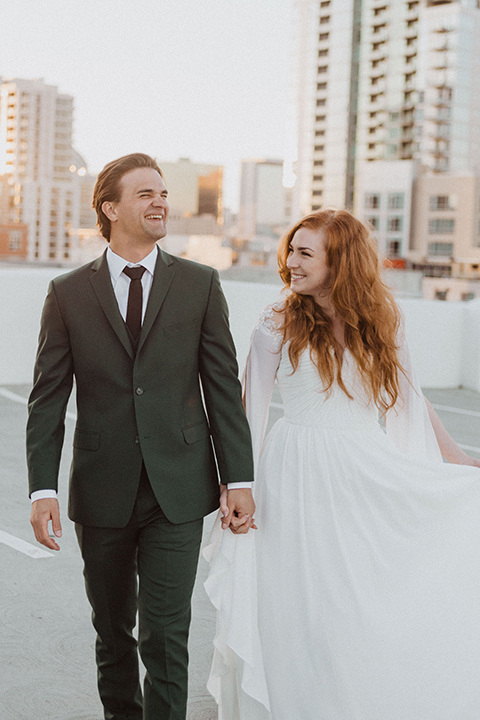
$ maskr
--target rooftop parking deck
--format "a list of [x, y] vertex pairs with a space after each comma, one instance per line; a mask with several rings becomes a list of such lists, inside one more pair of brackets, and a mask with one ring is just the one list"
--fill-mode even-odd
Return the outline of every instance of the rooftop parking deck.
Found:
[[[0, 268], [0, 331], [2, 339], [0, 364], [0, 574], [0, 720], [102, 720], [102, 710], [97, 695], [94, 656], [94, 635], [82, 579], [82, 564], [72, 524], [66, 518], [66, 500], [75, 408], [72, 400], [67, 417], [64, 455], [60, 473], [60, 501], [64, 528], [60, 554], [46, 553], [36, 544], [29, 524], [24, 437], [27, 398], [29, 392], [41, 309], [50, 278], [65, 271], [53, 268]], [[480, 301], [465, 303], [442, 303], [408, 300], [402, 303], [412, 352], [426, 395], [432, 402], [450, 433], [471, 455], [480, 458]], [[209, 671], [215, 625], [214, 613], [202, 589], [207, 567], [202, 558], [194, 596], [192, 621], [189, 720], [216, 720], [216, 707], [205, 686]], [[230, 308], [232, 328], [241, 367], [246, 355], [251, 331], [260, 310], [279, 296], [279, 286], [228, 281], [223, 284]], [[272, 402], [270, 424], [282, 414], [281, 399], [276, 389]], [[207, 536], [213, 520], [211, 515], [204, 526]]]
[[[59, 554], [43, 552], [34, 539], [29, 523], [29, 502], [27, 497], [24, 433], [29, 385], [9, 385], [0, 387], [0, 491], [2, 499], [0, 510], [0, 703], [0, 720], [101, 720], [102, 712], [96, 689], [94, 654], [94, 632], [90, 622], [90, 611], [84, 592], [81, 560], [72, 523], [66, 519], [66, 501], [75, 407], [70, 407], [66, 425], [65, 450], [60, 473], [60, 500], [64, 528]], [[208, 567], [202, 558], [194, 594], [191, 639], [191, 658], [189, 720], [217, 720], [216, 706], [205, 687], [211, 660], [215, 621], [214, 613], [202, 587]], [[471, 454], [480, 459], [480, 393], [463, 389], [443, 390], [429, 389], [426, 393], [454, 438]], [[280, 395], [275, 391], [271, 409], [270, 425], [282, 414]], [[213, 519], [210, 515], [205, 524], [205, 536], [209, 533]]]

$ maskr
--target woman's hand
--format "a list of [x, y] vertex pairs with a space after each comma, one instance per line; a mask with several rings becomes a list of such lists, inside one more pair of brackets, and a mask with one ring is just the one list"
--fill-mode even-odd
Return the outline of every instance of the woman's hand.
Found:
[[229, 511], [227, 503], [228, 490], [226, 485], [220, 484], [220, 510], [224, 519], [226, 517], [229, 515]]

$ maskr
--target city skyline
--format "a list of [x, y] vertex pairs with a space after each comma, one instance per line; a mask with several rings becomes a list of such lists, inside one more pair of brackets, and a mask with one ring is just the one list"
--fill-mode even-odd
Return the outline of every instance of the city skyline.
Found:
[[247, 0], [227, 4], [219, 0], [208, 0], [199, 7], [184, 1], [157, 3], [147, 0], [140, 9], [132, 2], [119, 4], [108, 0], [99, 5], [92, 0], [79, 4], [51, 0], [41, 7], [20, 0], [1, 9], [4, 32], [0, 46], [0, 78], [43, 78], [46, 84], [57, 86], [59, 92], [74, 96], [74, 147], [87, 161], [90, 172], [97, 173], [106, 162], [120, 155], [135, 151], [145, 151], [165, 161], [175, 161], [180, 157], [190, 157], [192, 161], [224, 165], [225, 170], [224, 193], [226, 206], [238, 210], [240, 166], [242, 158], [262, 156], [284, 157], [289, 140], [286, 136], [290, 72], [290, 21], [292, 0]]

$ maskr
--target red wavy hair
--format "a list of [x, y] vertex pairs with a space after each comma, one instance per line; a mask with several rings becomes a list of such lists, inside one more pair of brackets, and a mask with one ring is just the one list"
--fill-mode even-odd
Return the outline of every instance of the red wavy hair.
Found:
[[[339, 317], [343, 320], [345, 343], [356, 362], [366, 391], [383, 414], [394, 405], [400, 395], [399, 372], [405, 373], [398, 360], [398, 333], [401, 321], [401, 315], [390, 291], [381, 278], [380, 265], [375, 243], [366, 227], [348, 211], [325, 208], [303, 218], [287, 232], [281, 241], [278, 255], [279, 273], [286, 287], [290, 289], [291, 273], [287, 266], [290, 245], [296, 232], [303, 227], [324, 232], [326, 239], [326, 262], [330, 271], [329, 292], [330, 299]], [[301, 353], [309, 346], [312, 359], [316, 364], [326, 392], [330, 391], [335, 379], [348, 397], [352, 397], [343, 382], [341, 356], [333, 331], [332, 320], [312, 297], [291, 291], [285, 299], [283, 329], [285, 342], [290, 341], [288, 353], [295, 372]]]

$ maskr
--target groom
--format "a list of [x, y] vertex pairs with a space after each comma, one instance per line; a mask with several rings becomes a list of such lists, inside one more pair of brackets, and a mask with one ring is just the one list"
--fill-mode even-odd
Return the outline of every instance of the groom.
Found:
[[[247, 532], [253, 521], [254, 504], [250, 488], [253, 473], [249, 429], [242, 409], [234, 347], [228, 326], [227, 309], [216, 270], [163, 253], [156, 243], [165, 236], [168, 212], [167, 191], [160, 168], [151, 157], [135, 153], [109, 163], [98, 176], [93, 199], [100, 229], [109, 246], [102, 257], [51, 282], [43, 312], [27, 428], [27, 449], [32, 510], [31, 519], [37, 541], [56, 551], [60, 546], [48, 533], [49, 521], [57, 539], [62, 535], [56, 490], [67, 403], [75, 377], [78, 414], [70, 479], [69, 516], [74, 522], [83, 559], [86, 589], [97, 634], [96, 651], [99, 690], [106, 720], [185, 720], [187, 696], [187, 644], [193, 591], [204, 516], [219, 507], [218, 469], [222, 483], [228, 484], [228, 517], [223, 521], [235, 532]], [[138, 646], [146, 672], [143, 699], [139, 682], [137, 643], [132, 634], [139, 608]]]

